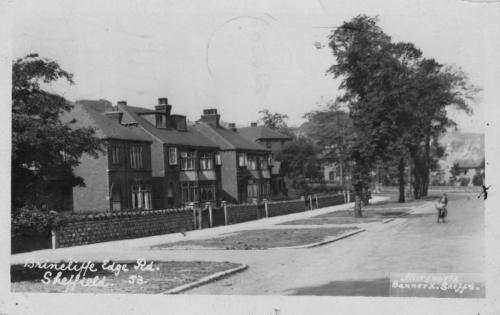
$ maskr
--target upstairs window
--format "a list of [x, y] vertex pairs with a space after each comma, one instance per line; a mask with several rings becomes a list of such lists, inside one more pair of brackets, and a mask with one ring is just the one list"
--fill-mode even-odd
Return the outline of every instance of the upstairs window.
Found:
[[221, 159], [221, 153], [219, 152], [218, 151], [215, 155], [215, 163], [216, 165], [220, 165], [222, 164]]
[[261, 170], [267, 170], [269, 166], [268, 160], [267, 157], [263, 156], [262, 156], [260, 157], [259, 158], [259, 165]]
[[241, 166], [246, 166], [247, 162], [247, 158], [245, 153], [239, 153], [238, 156], [238, 166], [243, 167]]
[[120, 156], [121, 150], [119, 146], [115, 145], [111, 145], [110, 147], [110, 151], [109, 155], [111, 160], [111, 163], [115, 165], [118, 164], [120, 164]]
[[257, 168], [257, 157], [255, 156], [248, 156], [247, 159], [247, 165], [248, 169], [252, 170], [256, 170]]
[[130, 165], [132, 169], [139, 169], [144, 167], [143, 164], [143, 150], [142, 146], [138, 145], [132, 145], [130, 148]]
[[177, 156], [178, 152], [176, 147], [169, 147], [168, 152], [169, 160], [169, 164], [172, 165], [177, 165], [178, 163]]
[[195, 168], [195, 156], [194, 152], [190, 151], [192, 152], [181, 152], [180, 157], [181, 155], [181, 169], [184, 170], [194, 170]]
[[209, 170], [213, 169], [213, 161], [212, 154], [208, 153], [201, 153], [200, 158], [200, 169], [203, 170]]

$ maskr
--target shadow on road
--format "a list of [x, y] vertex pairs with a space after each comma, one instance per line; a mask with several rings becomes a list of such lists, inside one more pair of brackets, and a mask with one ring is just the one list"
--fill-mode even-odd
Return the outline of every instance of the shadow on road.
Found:
[[305, 287], [296, 289], [289, 294], [293, 295], [305, 295], [328, 296], [382, 296], [387, 297], [390, 293], [390, 278], [378, 278], [378, 279], [351, 281], [350, 280], [344, 281], [335, 281], [319, 286]]

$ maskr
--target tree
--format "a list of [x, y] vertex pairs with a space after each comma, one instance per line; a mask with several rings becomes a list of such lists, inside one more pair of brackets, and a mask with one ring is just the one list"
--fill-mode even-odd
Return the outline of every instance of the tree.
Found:
[[[470, 114], [469, 102], [473, 100], [477, 89], [469, 83], [467, 76], [461, 70], [443, 66], [432, 59], [422, 58], [422, 52], [411, 43], [393, 43], [377, 24], [377, 19], [363, 15], [359, 15], [335, 30], [331, 35], [329, 43], [337, 62], [326, 71], [342, 79], [340, 89], [345, 92], [338, 100], [347, 103], [356, 136], [350, 148], [350, 156], [355, 162], [353, 178], [357, 178], [356, 186], [356, 196], [360, 196], [369, 183], [368, 173], [380, 162], [398, 164], [399, 201], [404, 203], [405, 171], [411, 165], [407, 162], [410, 158], [413, 162], [414, 191], [417, 198], [427, 193], [430, 171], [435, 163], [436, 158], [442, 156], [437, 140], [439, 136], [455, 123], [446, 116], [446, 108], [451, 105]], [[356, 215], [362, 215], [356, 204]]]
[[331, 102], [319, 110], [311, 111], [303, 116], [308, 119], [310, 127], [308, 134], [323, 150], [326, 158], [333, 160], [339, 167], [341, 186], [345, 185], [344, 180], [349, 155], [348, 148], [349, 143], [354, 136], [353, 124], [348, 112], [342, 110], [337, 102]]
[[404, 120], [409, 121], [404, 106], [405, 82], [408, 76], [405, 66], [419, 56], [420, 52], [410, 44], [403, 43], [393, 44], [389, 36], [384, 33], [381, 28], [377, 26], [377, 19], [363, 15], [359, 15], [335, 30], [329, 37], [329, 43], [337, 62], [328, 69], [327, 73], [333, 74], [335, 78], [342, 78], [340, 89], [345, 92], [338, 100], [348, 104], [349, 112], [356, 135], [349, 148], [350, 156], [354, 163], [353, 174], [353, 184], [355, 191], [355, 216], [361, 216], [361, 199], [369, 185], [372, 171], [379, 162], [394, 158], [391, 154], [397, 153], [400, 169], [404, 169], [405, 154], [404, 145], [406, 137], [401, 132]]
[[42, 207], [45, 205], [56, 204], [58, 195], [77, 185], [84, 185], [83, 179], [73, 174], [73, 167], [78, 166], [81, 155], [85, 153], [95, 157], [103, 150], [100, 140], [94, 136], [95, 131], [91, 128], [76, 128], [73, 120], [66, 123], [61, 122], [60, 118], [62, 114], [71, 110], [72, 106], [69, 102], [59, 95], [45, 91], [42, 86], [61, 79], [73, 84], [73, 75], [63, 69], [54, 61], [40, 57], [36, 54], [30, 54], [13, 62], [12, 73], [12, 202], [13, 208], [28, 206]]
[[279, 113], [273, 113], [268, 110], [269, 109], [265, 109], [258, 112], [261, 114], [261, 118], [259, 120], [267, 127], [278, 131], [286, 135], [293, 137], [293, 132], [289, 128], [286, 122], [288, 115]]
[[411, 87], [413, 92], [413, 102], [417, 105], [414, 117], [414, 124], [419, 132], [415, 132], [413, 151], [413, 157], [416, 170], [416, 174], [414, 189], [416, 199], [427, 195], [430, 171], [436, 162], [445, 152], [438, 146], [438, 138], [451, 127], [455, 127], [456, 123], [447, 117], [447, 109], [451, 106], [468, 114], [473, 113], [469, 104], [473, 101], [479, 89], [470, 83], [468, 77], [462, 70], [440, 64], [432, 59], [422, 59], [415, 68]]
[[308, 180], [312, 180], [316, 179], [321, 175], [318, 169], [319, 163], [317, 156], [319, 149], [311, 140], [301, 137], [287, 144], [276, 154], [275, 158], [283, 162], [283, 168], [288, 177], [292, 180], [292, 186], [296, 189], [306, 192], [308, 191], [308, 186], [307, 184]]

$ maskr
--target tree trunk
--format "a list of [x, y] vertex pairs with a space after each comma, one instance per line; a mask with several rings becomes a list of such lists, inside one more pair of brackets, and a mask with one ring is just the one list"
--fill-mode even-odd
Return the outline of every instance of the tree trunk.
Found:
[[340, 186], [343, 187], [344, 187], [344, 181], [343, 166], [343, 162], [341, 161], [339, 161], [339, 165], [340, 181]]
[[398, 202], [403, 203], [405, 202], [405, 161], [404, 157], [401, 157], [399, 163], [398, 170], [398, 174], [399, 194], [399, 198]]
[[427, 196], [428, 194], [428, 187], [430, 179], [430, 172], [429, 168], [430, 160], [430, 146], [431, 134], [430, 136], [431, 131], [429, 129], [427, 132], [425, 144], [424, 168], [423, 171], [422, 178], [422, 196]]
[[362, 202], [361, 204], [362, 198], [362, 187], [360, 184], [356, 184], [354, 188], [355, 188], [354, 213], [354, 217], [362, 217]]

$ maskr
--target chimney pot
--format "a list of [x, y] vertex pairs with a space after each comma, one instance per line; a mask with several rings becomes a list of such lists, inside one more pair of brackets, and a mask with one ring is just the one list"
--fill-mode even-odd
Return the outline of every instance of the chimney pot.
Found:
[[236, 124], [234, 123], [228, 123], [228, 125], [229, 129], [230, 129], [235, 132], [237, 131]]
[[118, 101], [117, 104], [120, 105], [126, 106], [127, 105], [127, 101]]
[[162, 98], [158, 98], [158, 104], [161, 105], [168, 105], [168, 98], [164, 97]]

